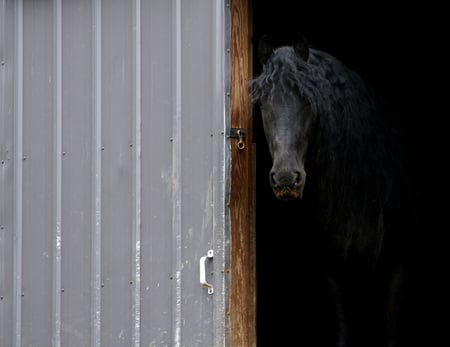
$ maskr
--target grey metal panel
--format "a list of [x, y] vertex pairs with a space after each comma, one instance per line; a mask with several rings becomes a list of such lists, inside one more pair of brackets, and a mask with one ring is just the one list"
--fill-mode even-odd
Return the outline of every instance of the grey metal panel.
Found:
[[92, 153], [93, 141], [93, 90], [92, 86], [93, 64], [93, 30], [92, 5], [90, 1], [64, 1], [62, 9], [62, 61], [63, 65], [62, 96], [63, 121], [62, 126], [62, 149], [63, 153], [62, 168], [62, 232], [61, 316], [61, 345], [70, 347], [89, 346], [91, 335], [90, 304], [91, 290], [91, 238], [93, 211], [92, 197], [93, 193], [92, 181], [93, 163]]
[[0, 121], [0, 346], [13, 346], [14, 316], [13, 274], [14, 244], [13, 238], [14, 232], [14, 152], [14, 120], [13, 116], [14, 108], [14, 62], [15, 58], [14, 49], [14, 2], [8, 1], [0, 4]]
[[52, 334], [52, 285], [53, 251], [54, 185], [54, 124], [54, 99], [53, 90], [54, 86], [53, 27], [53, 10], [51, 2], [37, 1], [24, 1], [23, 32], [24, 56], [23, 67], [24, 84], [23, 97], [23, 152], [24, 156], [23, 171], [23, 241], [22, 264], [23, 268], [22, 289], [22, 345], [51, 346]]
[[[1, 345], [66, 346], [226, 346], [227, 264], [227, 151], [225, 135], [227, 113], [226, 100], [225, 4], [221, 1], [141, 0], [129, 1], [73, 0], [23, 1], [23, 22], [21, 0], [2, 2], [9, 8], [10, 20], [2, 23], [0, 55], [16, 62], [2, 66], [0, 132], [0, 161], [12, 150], [10, 162], [5, 161], [0, 168], [0, 223], [9, 233], [0, 231], [0, 279], [10, 279], [9, 287], [0, 282], [0, 319]], [[199, 260], [209, 249], [217, 251], [213, 261], [208, 263], [208, 280], [214, 283], [215, 291], [212, 296], [199, 283]], [[12, 35], [5, 47], [4, 32]]]
[[141, 10], [142, 26], [142, 133], [142, 203], [141, 278], [141, 346], [171, 346], [173, 334], [172, 329], [172, 308], [173, 302], [172, 291], [174, 276], [172, 269], [173, 264], [172, 211], [172, 151], [173, 141], [172, 134], [174, 107], [175, 73], [173, 69], [173, 12], [173, 0], [143, 1]]
[[181, 81], [182, 130], [181, 135], [182, 147], [181, 158], [182, 175], [181, 183], [182, 189], [181, 204], [182, 208], [181, 217], [182, 224], [181, 267], [181, 307], [182, 319], [181, 340], [185, 346], [196, 346], [213, 345], [213, 336], [210, 332], [213, 327], [212, 317], [213, 309], [213, 296], [204, 294], [206, 289], [198, 286], [198, 259], [206, 254], [208, 250], [213, 248], [213, 190], [214, 180], [212, 168], [212, 140], [217, 134], [212, 133], [214, 96], [211, 84], [214, 77], [213, 53], [214, 49], [214, 29], [213, 25], [214, 3], [210, 1], [198, 1], [196, 2], [181, 2]]
[[132, 241], [133, 171], [133, 154], [134, 148], [130, 146], [133, 142], [132, 136], [133, 114], [133, 83], [132, 54], [133, 32], [132, 24], [133, 12], [129, 2], [115, 1], [102, 1], [102, 142], [102, 212], [102, 267], [101, 271], [102, 281], [101, 326], [101, 346], [128, 346], [131, 340], [132, 304]]

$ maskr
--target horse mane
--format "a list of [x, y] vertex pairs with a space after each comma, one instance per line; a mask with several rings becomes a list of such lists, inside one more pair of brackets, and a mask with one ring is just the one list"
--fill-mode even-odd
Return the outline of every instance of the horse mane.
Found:
[[305, 189], [310, 189], [314, 180], [314, 196], [320, 207], [320, 217], [329, 233], [346, 257], [351, 253], [370, 253], [372, 259], [377, 259], [381, 251], [386, 223], [385, 219], [386, 211], [392, 209], [398, 203], [395, 190], [395, 181], [400, 177], [399, 150], [399, 132], [386, 104], [359, 75], [349, 69], [337, 59], [329, 54], [312, 48], [307, 62], [298, 56], [292, 47], [279, 47], [264, 66], [261, 74], [250, 82], [252, 102], [256, 103], [262, 100], [271, 100], [274, 96], [275, 88], [281, 88], [287, 92], [296, 92], [309, 103], [316, 123], [313, 138], [309, 145], [308, 156], [305, 164], [308, 175], [308, 182]]

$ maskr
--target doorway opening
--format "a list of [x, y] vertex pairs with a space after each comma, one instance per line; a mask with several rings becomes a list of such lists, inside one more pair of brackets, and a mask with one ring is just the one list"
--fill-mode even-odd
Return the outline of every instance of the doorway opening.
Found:
[[[425, 260], [432, 252], [434, 245], [431, 239], [438, 236], [433, 230], [437, 228], [439, 210], [443, 211], [437, 195], [443, 171], [442, 164], [436, 153], [442, 153], [443, 130], [436, 126], [435, 122], [423, 122], [423, 114], [436, 118], [439, 113], [431, 114], [429, 100], [433, 100], [433, 92], [416, 86], [431, 83], [427, 74], [411, 73], [418, 68], [411, 59], [411, 52], [417, 51], [417, 42], [425, 42], [432, 29], [420, 30], [415, 24], [421, 12], [420, 8], [410, 8], [409, 16], [405, 18], [401, 9], [395, 10], [383, 2], [363, 3], [346, 7], [337, 3], [328, 8], [323, 4], [300, 4], [287, 0], [278, 1], [275, 6], [270, 0], [252, 0], [253, 76], [258, 75], [262, 67], [257, 58], [257, 41], [264, 35], [269, 35], [274, 43], [281, 45], [289, 43], [294, 33], [298, 32], [303, 34], [311, 46], [325, 51], [333, 55], [359, 74], [390, 102], [409, 139], [415, 139], [414, 144], [417, 148], [418, 160], [424, 160], [422, 176], [432, 187], [420, 190], [420, 199], [428, 201], [422, 205], [419, 221], [424, 234], [418, 235], [422, 242], [416, 275], [418, 296], [416, 309], [430, 314], [426, 307], [425, 299], [428, 277]], [[256, 243], [257, 289], [257, 335], [258, 347], [272, 346], [275, 340], [281, 345], [295, 342], [325, 346], [333, 344], [326, 332], [334, 323], [320, 278], [320, 266], [315, 260], [313, 243], [318, 240], [308, 219], [312, 212], [307, 197], [299, 201], [285, 203], [276, 199], [269, 185], [269, 171], [272, 165], [257, 107], [253, 107], [253, 139], [256, 144]], [[427, 335], [424, 329], [416, 336], [417, 345], [423, 345]], [[417, 323], [423, 327], [428, 323], [424, 318]], [[296, 215], [295, 223], [287, 216]], [[401, 26], [398, 18], [402, 18]]]

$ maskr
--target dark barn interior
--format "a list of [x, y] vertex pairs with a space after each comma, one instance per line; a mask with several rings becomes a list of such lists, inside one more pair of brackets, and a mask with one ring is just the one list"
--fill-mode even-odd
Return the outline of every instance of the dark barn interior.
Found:
[[[301, 32], [312, 46], [331, 53], [362, 76], [391, 102], [416, 154], [418, 174], [421, 178], [417, 187], [417, 204], [420, 208], [417, 258], [414, 271], [417, 285], [415, 301], [408, 309], [412, 319], [409, 346], [434, 346], [437, 341], [443, 321], [437, 318], [443, 312], [442, 273], [443, 250], [441, 242], [444, 210], [440, 197], [444, 188], [444, 115], [438, 101], [442, 92], [435, 82], [443, 57], [430, 58], [430, 48], [442, 44], [437, 10], [427, 10], [419, 4], [396, 9], [381, 2], [365, 3], [344, 7], [338, 2], [332, 2], [332, 6], [320, 2], [314, 6], [306, 2], [253, 0], [253, 42], [254, 46], [253, 67], [255, 76], [261, 69], [256, 54], [256, 43], [262, 35], [268, 34], [279, 44], [288, 43], [293, 33]], [[254, 140], [257, 145], [256, 209], [257, 267], [257, 329], [258, 347], [273, 346], [337, 346], [328, 332], [333, 324], [314, 254], [315, 236], [307, 221], [310, 214], [306, 193], [304, 200], [293, 202], [280, 202], [274, 196], [269, 185], [268, 175], [271, 163], [257, 108], [253, 109], [254, 125]], [[376, 330], [361, 331], [371, 341]]]

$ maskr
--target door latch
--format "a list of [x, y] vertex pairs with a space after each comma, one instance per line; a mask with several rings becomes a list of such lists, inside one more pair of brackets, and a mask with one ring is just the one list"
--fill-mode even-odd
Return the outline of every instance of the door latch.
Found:
[[246, 133], [244, 128], [230, 128], [229, 138], [237, 139], [238, 141], [237, 146], [239, 150], [243, 150], [245, 147], [245, 141], [244, 143]]

